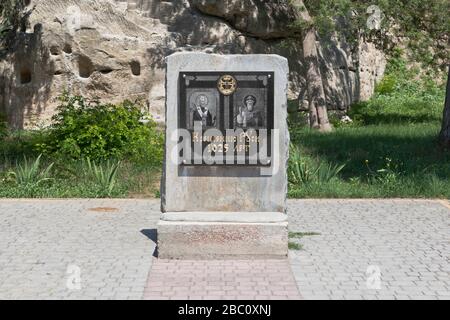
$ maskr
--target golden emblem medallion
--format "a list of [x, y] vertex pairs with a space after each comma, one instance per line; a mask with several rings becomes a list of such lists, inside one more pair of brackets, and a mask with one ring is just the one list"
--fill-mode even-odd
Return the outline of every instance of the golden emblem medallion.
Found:
[[233, 76], [229, 75], [224, 75], [219, 79], [218, 84], [218, 89], [223, 95], [228, 96], [232, 94], [236, 90], [237, 86], [237, 82], [235, 78]]

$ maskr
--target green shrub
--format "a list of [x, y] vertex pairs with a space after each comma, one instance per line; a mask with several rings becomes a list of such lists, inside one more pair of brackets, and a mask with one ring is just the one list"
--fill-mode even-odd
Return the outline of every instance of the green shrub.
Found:
[[309, 183], [313, 181], [316, 171], [309, 166], [301, 157], [299, 148], [295, 145], [291, 144], [290, 147], [290, 154], [288, 170], [288, 179], [290, 184], [296, 186]]
[[100, 190], [103, 194], [107, 196], [111, 196], [117, 184], [117, 175], [120, 165], [120, 161], [114, 162], [107, 161], [103, 164], [97, 164], [89, 159], [83, 161], [84, 171], [89, 178], [95, 181], [95, 183], [99, 186]]
[[53, 166], [53, 162], [44, 169], [41, 169], [41, 164], [40, 160], [42, 155], [39, 155], [36, 159], [32, 161], [24, 157], [23, 163], [17, 165], [15, 170], [9, 172], [9, 176], [20, 186], [31, 186], [35, 187], [47, 181], [51, 180], [50, 175], [50, 171]]
[[297, 186], [315, 183], [322, 184], [327, 183], [336, 178], [338, 178], [339, 173], [345, 168], [346, 164], [333, 164], [322, 161], [317, 164], [312, 164], [304, 160], [300, 155], [300, 151], [298, 147], [292, 144], [290, 145], [290, 155], [288, 171], [288, 179], [291, 186]]
[[395, 91], [397, 82], [396, 81], [396, 77], [393, 75], [385, 75], [381, 81], [376, 85], [375, 92], [381, 94], [387, 94], [391, 93]]
[[388, 124], [392, 125], [401, 124], [426, 123], [434, 123], [438, 125], [441, 124], [443, 103], [445, 95], [445, 88], [442, 81], [436, 81], [441, 76], [433, 74], [419, 76], [419, 71], [413, 68], [407, 69], [404, 60], [396, 58], [390, 60], [388, 65], [387, 72], [382, 81], [377, 85], [375, 95], [367, 101], [357, 103], [352, 106], [349, 112], [350, 117], [355, 121], [364, 125], [383, 124]]
[[125, 158], [135, 161], [145, 162], [156, 166], [161, 164], [163, 153], [163, 136], [157, 129], [156, 124], [152, 119], [146, 125], [139, 122], [143, 115], [138, 105], [129, 101], [116, 105], [88, 101], [80, 96], [70, 96], [65, 94], [60, 97], [61, 102], [53, 119], [53, 123], [46, 141], [35, 145], [39, 151], [48, 154], [55, 154], [74, 159], [89, 158], [95, 161], [106, 160], [110, 158]]

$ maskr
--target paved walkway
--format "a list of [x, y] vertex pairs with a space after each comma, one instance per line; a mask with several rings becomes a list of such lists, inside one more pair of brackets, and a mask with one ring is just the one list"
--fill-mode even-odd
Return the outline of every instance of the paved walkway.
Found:
[[281, 261], [173, 261], [159, 260], [153, 257], [156, 224], [159, 217], [159, 200], [0, 200], [0, 299], [110, 299], [177, 298], [219, 298], [362, 299], [450, 299], [450, 206], [448, 202], [421, 200], [291, 200], [288, 205], [291, 232], [299, 232], [291, 241], [300, 245], [302, 250], [291, 250], [289, 260]]
[[299, 241], [303, 246], [303, 250], [291, 252], [290, 259], [300, 292], [307, 299], [450, 299], [450, 209], [447, 204], [436, 201], [386, 200], [369, 201], [347, 200], [306, 200], [298, 202], [290, 202], [290, 223], [293, 230], [319, 233], [320, 235], [302, 237]]
[[175, 299], [184, 300], [188, 299], [199, 300], [251, 300], [255, 299], [264, 300], [276, 300], [301, 299], [288, 260], [258, 260], [254, 261], [244, 260], [208, 261], [170, 260], [156, 260], [153, 265], [149, 277], [143, 299]]
[[14, 201], [0, 200], [0, 299], [138, 299], [142, 297], [145, 284], [151, 265], [155, 243], [150, 239], [158, 219], [157, 212], [159, 205], [154, 201], [69, 200], [42, 201], [24, 200]]

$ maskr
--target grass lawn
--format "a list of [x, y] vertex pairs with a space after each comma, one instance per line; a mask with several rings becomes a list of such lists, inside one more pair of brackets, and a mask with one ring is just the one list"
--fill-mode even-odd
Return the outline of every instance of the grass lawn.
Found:
[[[411, 123], [356, 125], [337, 127], [333, 133], [324, 134], [302, 127], [290, 130], [293, 143], [299, 146], [300, 156], [307, 166], [314, 168], [320, 163], [335, 164], [346, 164], [341, 172], [329, 181], [315, 181], [299, 184], [290, 184], [288, 196], [292, 198], [362, 198], [409, 197], [450, 198], [450, 152], [438, 148], [436, 138], [441, 124], [437, 120], [418, 123]], [[159, 193], [160, 168], [122, 161], [117, 174], [117, 181], [113, 191], [109, 194], [105, 191], [105, 187], [94, 175], [89, 173], [82, 161], [66, 161], [44, 158], [41, 165], [42, 170], [54, 161], [50, 180], [37, 185], [26, 186], [7, 183], [9, 171], [15, 170], [16, 162], [21, 163], [21, 156], [17, 155], [13, 157], [2, 156], [4, 160], [0, 168], [0, 197], [48, 197], [52, 198], [79, 197], [157, 197]], [[37, 155], [24, 151], [17, 151], [27, 154], [31, 158]]]
[[[41, 157], [38, 168], [35, 161], [39, 156], [39, 152], [33, 147], [42, 140], [42, 136], [47, 133], [39, 131], [22, 131], [11, 134], [6, 138], [0, 141], [0, 198], [104, 198], [108, 197], [115, 198], [145, 198], [158, 197], [161, 172], [160, 168], [145, 162], [137, 162], [125, 159], [120, 160], [110, 159], [109, 161], [88, 163], [85, 159], [70, 159], [63, 157], [49, 155]], [[44, 171], [51, 166], [46, 175]], [[113, 169], [117, 166], [117, 170]]]
[[[151, 198], [159, 196], [160, 169], [142, 164], [138, 164], [126, 161], [120, 162], [116, 175], [113, 181], [108, 179], [109, 168], [118, 162], [111, 161], [109, 165], [106, 163], [100, 165], [100, 175], [88, 169], [83, 161], [74, 161], [66, 162], [57, 160], [51, 169], [48, 180], [40, 179], [38, 178], [28, 183], [13, 183], [11, 175], [13, 171], [19, 171], [14, 163], [3, 167], [3, 172], [0, 173], [0, 198], [108, 198]], [[55, 159], [43, 158], [40, 166], [42, 172]], [[106, 177], [102, 178], [101, 171]], [[23, 166], [23, 161], [18, 162]]]
[[395, 125], [383, 124], [360, 127], [337, 128], [332, 134], [322, 134], [305, 129], [297, 130], [293, 136], [294, 140], [300, 147], [300, 153], [306, 163], [312, 167], [322, 162], [345, 165], [339, 175], [326, 182], [316, 181], [298, 185], [291, 184], [289, 190], [289, 196], [293, 198], [303, 198], [307, 197], [320, 198], [358, 198], [417, 197], [446, 198], [450, 197], [450, 152], [439, 149], [436, 142], [436, 138], [439, 131], [439, 125], [431, 123], [399, 124]]
[[[320, 133], [309, 129], [302, 121], [299, 113], [290, 114], [289, 122], [292, 146], [289, 168], [289, 198], [386, 198], [390, 197], [433, 198], [450, 198], [450, 151], [441, 149], [436, 142], [441, 123], [444, 100], [444, 86], [438, 86], [433, 79], [419, 79], [402, 68], [386, 77], [379, 85], [375, 96], [369, 101], [353, 106], [349, 114], [354, 121], [350, 124], [343, 124], [337, 119], [331, 118], [336, 129], [331, 133]], [[45, 131], [14, 133], [5, 138], [0, 137], [0, 197], [14, 198], [25, 197], [67, 198], [74, 197], [158, 197], [161, 167], [145, 163], [152, 154], [146, 153], [139, 164], [126, 159], [108, 161], [91, 165], [82, 159], [75, 160], [51, 155], [43, 156], [38, 168], [33, 167], [39, 154], [36, 150], [45, 136]], [[78, 128], [83, 134], [84, 123]], [[162, 145], [158, 145], [156, 152], [161, 150]], [[24, 157], [31, 159], [25, 162]]]
[[[314, 172], [319, 165], [328, 166], [336, 166], [345, 164], [344, 168], [330, 179], [311, 179], [305, 182], [290, 182], [289, 193], [290, 198], [376, 198], [403, 197], [450, 198], [450, 151], [441, 149], [436, 142], [440, 128], [444, 101], [444, 90], [429, 81], [421, 83], [403, 79], [393, 84], [390, 92], [378, 92], [370, 101], [354, 106], [349, 114], [355, 121], [351, 124], [341, 124], [336, 121], [335, 131], [331, 133], [319, 133], [298, 125], [297, 116], [291, 114], [290, 128], [292, 143], [298, 147], [300, 162], [304, 171]], [[292, 175], [292, 161], [290, 172]]]

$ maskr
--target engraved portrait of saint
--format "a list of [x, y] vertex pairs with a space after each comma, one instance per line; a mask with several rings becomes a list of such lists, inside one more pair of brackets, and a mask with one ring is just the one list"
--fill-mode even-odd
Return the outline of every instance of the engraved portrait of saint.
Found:
[[246, 95], [243, 101], [243, 104], [239, 107], [239, 111], [236, 118], [236, 122], [239, 127], [243, 128], [247, 128], [258, 127], [263, 125], [263, 116], [260, 111], [255, 108], [257, 101], [256, 97], [253, 95]]
[[216, 121], [216, 117], [210, 112], [209, 107], [209, 101], [208, 97], [204, 94], [199, 94], [195, 102], [194, 106], [192, 106], [193, 114], [193, 126], [195, 122], [201, 122], [203, 128], [204, 127], [210, 127], [215, 126]]

